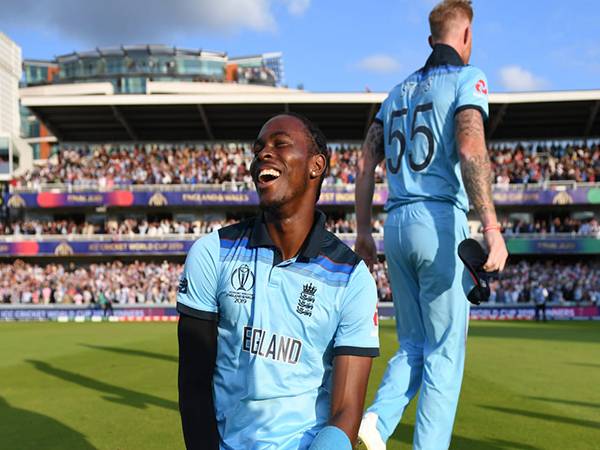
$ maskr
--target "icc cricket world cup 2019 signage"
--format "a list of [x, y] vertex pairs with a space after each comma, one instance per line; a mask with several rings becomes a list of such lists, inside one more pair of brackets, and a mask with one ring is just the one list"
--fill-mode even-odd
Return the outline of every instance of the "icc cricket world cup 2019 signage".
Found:
[[[71, 241], [67, 239], [60, 241], [44, 241], [43, 236], [39, 239], [32, 236], [22, 236], [20, 241], [0, 242], [0, 255], [7, 256], [51, 256], [90, 255], [141, 255], [146, 254], [183, 255], [187, 253], [198, 236], [173, 240], [154, 240], [150, 238], [142, 240], [132, 240], [125, 236], [115, 240], [104, 241], [96, 240], [92, 237], [83, 241]], [[600, 254], [600, 239], [593, 237], [563, 238], [544, 237], [539, 239], [534, 236], [530, 238], [519, 237], [515, 238], [507, 236], [506, 241], [509, 252], [514, 255], [522, 254]], [[254, 274], [242, 266], [232, 275], [230, 282], [233, 292], [248, 292], [248, 286], [253, 284]], [[384, 249], [382, 236], [376, 236], [375, 240], [378, 252], [383, 253]], [[354, 235], [342, 236], [342, 241], [350, 247], [354, 246]]]
[[87, 241], [45, 241], [28, 240], [29, 236], [23, 236], [23, 240], [18, 242], [12, 242], [0, 243], [0, 255], [11, 256], [52, 256], [89, 255], [125, 255], [164, 254], [182, 255], [186, 254], [195, 240], [180, 240], [154, 241], [150, 240], [112, 241], [95, 241], [91, 239]]

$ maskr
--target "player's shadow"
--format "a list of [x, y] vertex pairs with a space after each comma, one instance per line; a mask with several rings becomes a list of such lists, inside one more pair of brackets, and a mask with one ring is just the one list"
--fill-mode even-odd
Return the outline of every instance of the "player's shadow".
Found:
[[74, 450], [96, 450], [83, 434], [52, 418], [39, 413], [11, 406], [4, 398], [0, 397], [0, 448], [5, 449], [34, 449], [57, 450], [67, 449]]
[[155, 396], [109, 384], [83, 375], [58, 368], [44, 362], [36, 360], [26, 360], [38, 370], [44, 373], [61, 379], [99, 392], [105, 394], [102, 398], [106, 400], [140, 409], [144, 409], [150, 406], [155, 406], [172, 410], [178, 410], [178, 403]]
[[581, 419], [565, 416], [561, 416], [533, 411], [487, 405], [479, 405], [480, 407], [491, 410], [507, 414], [537, 419], [562, 424], [566, 424], [595, 429], [600, 429], [600, 422], [591, 420]]
[[573, 342], [600, 343], [600, 334], [597, 333], [597, 329], [584, 329], [574, 330], [570, 324], [562, 324], [559, 326], [548, 326], [545, 324], [517, 324], [513, 325], [504, 323], [502, 326], [479, 326], [469, 327], [469, 336], [474, 337], [521, 339], [544, 340], [550, 341]]
[[[491, 439], [481, 440], [453, 435], [451, 441], [450, 450], [515, 450], [539, 450], [539, 448], [534, 446], [502, 439]], [[413, 440], [414, 426], [400, 423], [394, 434], [389, 441], [411, 445]]]
[[573, 362], [568, 364], [578, 366], [592, 368], [596, 368], [600, 369], [600, 364], [591, 363], [581, 362]]
[[133, 356], [144, 357], [159, 360], [171, 362], [177, 362], [178, 358], [177, 356], [165, 354], [146, 351], [126, 348], [106, 346], [93, 345], [89, 344], [78, 344], [89, 349], [105, 351], [129, 356]]
[[579, 401], [563, 399], [550, 398], [540, 397], [535, 397], [531, 396], [526, 398], [545, 402], [562, 404], [575, 406], [579, 406], [593, 408], [600, 408], [600, 403], [596, 403]]

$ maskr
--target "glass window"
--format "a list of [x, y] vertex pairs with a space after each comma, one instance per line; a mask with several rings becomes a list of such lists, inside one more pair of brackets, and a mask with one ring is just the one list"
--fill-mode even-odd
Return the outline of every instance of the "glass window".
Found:
[[9, 138], [5, 137], [0, 137], [0, 174], [10, 174], [10, 142]]
[[33, 143], [31, 145], [33, 153], [33, 159], [40, 159], [40, 144], [38, 143]]
[[142, 77], [127, 77], [122, 79], [121, 86], [121, 92], [124, 93], [138, 94], [142, 93], [142, 94], [146, 92], [146, 79]]
[[116, 58], [112, 57], [114, 58], [107, 58], [106, 65], [107, 69], [107, 73], [113, 74], [118, 73], [123, 73], [123, 60], [120, 58]]

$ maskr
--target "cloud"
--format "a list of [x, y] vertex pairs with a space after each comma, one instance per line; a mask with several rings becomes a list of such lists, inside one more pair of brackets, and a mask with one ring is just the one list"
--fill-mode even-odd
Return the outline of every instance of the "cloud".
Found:
[[400, 63], [394, 58], [388, 55], [382, 54], [374, 54], [364, 58], [357, 63], [355, 66], [362, 70], [383, 74], [387, 74], [397, 72], [401, 67]]
[[283, 0], [287, 6], [289, 13], [296, 16], [300, 16], [303, 15], [310, 5], [311, 0]]
[[503, 87], [508, 90], [513, 91], [531, 91], [540, 90], [548, 87], [548, 81], [517, 65], [508, 65], [510, 66], [505, 66], [500, 69], [500, 80]]
[[[210, 33], [230, 34], [245, 29], [260, 31], [266, 31], [276, 27], [276, 23], [272, 10], [275, 0], [125, 0], [3, 0], [0, 27], [20, 25], [35, 30], [41, 30], [58, 34], [92, 46], [140, 43], [155, 43], [167, 41], [179, 35]], [[289, 13], [297, 15], [301, 14], [309, 7], [310, 0], [284, 0]]]

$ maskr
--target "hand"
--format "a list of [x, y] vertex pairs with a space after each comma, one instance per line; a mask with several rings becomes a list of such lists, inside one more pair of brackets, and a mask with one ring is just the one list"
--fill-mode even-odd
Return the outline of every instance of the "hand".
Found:
[[488, 259], [482, 268], [487, 272], [500, 271], [504, 269], [508, 255], [508, 252], [502, 235], [500, 231], [495, 229], [484, 232], [484, 238], [489, 251]]
[[355, 251], [359, 256], [363, 258], [370, 270], [377, 261], [377, 250], [375, 242], [371, 233], [367, 234], [358, 234], [356, 239], [355, 246]]

